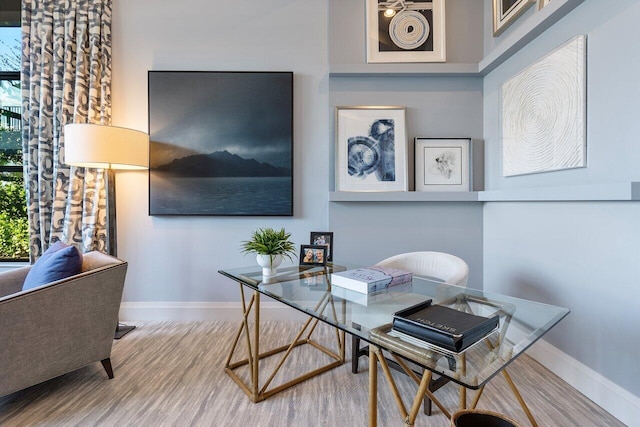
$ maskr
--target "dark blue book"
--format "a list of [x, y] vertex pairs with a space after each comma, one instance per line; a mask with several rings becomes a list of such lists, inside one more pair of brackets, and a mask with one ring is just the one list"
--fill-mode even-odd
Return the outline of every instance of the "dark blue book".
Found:
[[454, 352], [460, 352], [494, 331], [499, 326], [499, 316], [495, 315], [489, 318], [472, 314], [441, 305], [433, 304], [430, 299], [421, 303], [395, 313], [393, 319], [393, 329], [413, 337]]

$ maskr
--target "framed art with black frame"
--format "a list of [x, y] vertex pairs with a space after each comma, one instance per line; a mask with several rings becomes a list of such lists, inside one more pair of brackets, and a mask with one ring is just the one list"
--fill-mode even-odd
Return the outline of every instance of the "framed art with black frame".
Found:
[[336, 107], [336, 191], [408, 191], [407, 168], [407, 146], [405, 116], [405, 107], [361, 106], [359, 107]]
[[148, 71], [149, 130], [150, 140], [149, 215], [271, 216], [293, 216], [293, 72]]
[[501, 33], [519, 17], [526, 9], [534, 4], [537, 0], [493, 0], [493, 33], [494, 37], [499, 35]]
[[325, 266], [327, 261], [327, 246], [323, 245], [301, 245], [299, 259], [300, 265], [314, 265]]
[[426, 0], [404, 1], [366, 0], [367, 63], [399, 63], [442, 62], [446, 61], [445, 36], [445, 0]]
[[483, 142], [479, 140], [473, 140], [469, 138], [415, 138], [415, 191], [458, 191], [462, 192], [473, 191], [479, 191], [483, 189]]
[[312, 231], [310, 234], [310, 244], [315, 245], [325, 245], [327, 248], [327, 261], [333, 261], [333, 246], [334, 248], [333, 241], [334, 243], [333, 236], [333, 232], [316, 232]]

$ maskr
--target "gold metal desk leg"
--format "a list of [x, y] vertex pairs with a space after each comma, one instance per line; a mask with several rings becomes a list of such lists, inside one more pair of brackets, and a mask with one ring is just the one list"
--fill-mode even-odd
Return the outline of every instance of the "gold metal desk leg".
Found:
[[369, 427], [377, 427], [377, 362], [376, 347], [371, 344], [369, 346], [369, 423]]
[[[461, 385], [459, 387], [459, 409], [462, 410], [466, 409], [467, 391], [466, 387], [465, 387]], [[462, 375], [466, 375], [466, 354], [462, 354], [460, 359], [461, 365], [461, 371]]]
[[522, 408], [527, 416], [530, 422], [533, 427], [539, 427], [528, 407], [526, 403], [522, 397], [506, 369], [505, 368], [502, 372], [510, 387], [514, 395], [520, 404]]
[[[225, 371], [232, 379], [254, 403], [264, 400], [294, 385], [334, 368], [344, 364], [344, 332], [336, 330], [336, 336], [338, 348], [336, 352], [310, 337], [319, 321], [310, 316], [293, 341], [288, 344], [260, 353], [260, 291], [254, 291], [248, 304], [246, 303], [244, 289], [241, 283], [240, 285], [243, 316], [236, 335], [232, 343], [230, 351], [225, 363]], [[332, 361], [320, 367], [275, 386], [271, 386], [271, 381], [281, 369], [292, 349], [305, 344], [326, 354]], [[260, 360], [279, 354], [283, 355], [278, 364], [271, 370], [271, 374], [261, 389], [260, 382]], [[330, 301], [333, 317], [337, 319], [337, 313], [328, 292], [319, 303], [315, 310], [322, 312]], [[235, 356], [242, 351], [237, 346], [244, 332], [246, 342], [246, 358], [233, 362]], [[239, 375], [235, 370], [244, 367], [248, 369], [244, 378]], [[305, 339], [301, 338], [305, 331], [309, 331]], [[250, 324], [252, 318], [254, 325]]]
[[426, 369], [421, 380], [410, 370], [406, 364], [399, 359], [392, 352], [392, 355], [409, 375], [419, 386], [409, 413], [403, 401], [384, 355], [381, 349], [369, 343], [369, 426], [376, 426], [377, 420], [377, 363], [379, 362], [386, 379], [397, 404], [400, 414], [405, 426], [413, 426], [417, 417], [420, 406], [425, 396], [430, 398], [447, 418], [451, 418], [451, 414], [434, 395], [429, 389], [429, 385], [432, 377], [432, 372]]
[[254, 291], [253, 296], [255, 300], [254, 321], [254, 351], [253, 358], [254, 362], [252, 368], [253, 366], [252, 379], [252, 391], [256, 399], [259, 392], [259, 368], [260, 350], [259, 340], [260, 332], [259, 334], [260, 316], [260, 292]]

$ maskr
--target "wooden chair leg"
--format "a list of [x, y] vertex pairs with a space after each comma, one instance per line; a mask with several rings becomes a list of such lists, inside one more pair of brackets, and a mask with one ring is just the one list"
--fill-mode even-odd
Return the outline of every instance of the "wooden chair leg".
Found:
[[[360, 340], [356, 335], [351, 335], [352, 353], [351, 357], [352, 369], [352, 374], [357, 374], [359, 366], [359, 360], [360, 356], [364, 355], [368, 355], [368, 352], [364, 352], [364, 351], [360, 349]], [[359, 330], [362, 327], [356, 323], [352, 323], [353, 327]]]
[[113, 371], [111, 363], [110, 358], [106, 358], [106, 359], [101, 360], [102, 365], [105, 370], [107, 374], [109, 379], [113, 379], [114, 377]]
[[432, 414], [432, 402], [427, 395], [424, 398], [423, 409], [423, 413], [428, 416], [431, 416]]
[[359, 351], [360, 353], [360, 339], [353, 335], [351, 336], [352, 346], [352, 358], [351, 356], [352, 371], [353, 375], [358, 373], [359, 355], [360, 357]]
[[[360, 344], [361, 340], [355, 335], [351, 335], [352, 354], [351, 355], [352, 373], [357, 375], [359, 367], [359, 360], [360, 356], [365, 355], [371, 356], [372, 355], [364, 350], [368, 347], [360, 348]], [[430, 392], [434, 392], [449, 381], [443, 378], [438, 379], [432, 379], [429, 384], [428, 388]], [[432, 400], [425, 394], [423, 401], [423, 413], [431, 417], [432, 413]], [[455, 360], [450, 358], [449, 363], [450, 369], [452, 366], [455, 371]], [[353, 326], [359, 329], [361, 327], [357, 324], [353, 323]], [[399, 367], [394, 366], [398, 371], [403, 372]]]

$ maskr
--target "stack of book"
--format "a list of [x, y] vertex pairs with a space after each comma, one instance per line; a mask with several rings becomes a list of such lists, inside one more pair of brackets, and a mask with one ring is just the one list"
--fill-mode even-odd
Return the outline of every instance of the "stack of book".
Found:
[[362, 268], [338, 272], [331, 273], [331, 286], [337, 286], [357, 292], [367, 294], [398, 285], [412, 282], [412, 273], [399, 269], [373, 266], [373, 267]]
[[421, 303], [395, 313], [393, 319], [392, 329], [390, 334], [410, 342], [418, 339], [452, 352], [459, 353], [486, 337], [497, 329], [499, 324], [499, 316], [485, 317], [476, 315], [440, 305], [432, 304], [432, 300], [428, 300]]
[[364, 306], [373, 305], [378, 303], [387, 302], [391, 299], [395, 299], [412, 291], [413, 287], [411, 282], [407, 282], [402, 284], [393, 286], [393, 288], [388, 288], [373, 292], [367, 293], [358, 292], [339, 286], [331, 286], [331, 294], [340, 298], [341, 299], [350, 301]]

